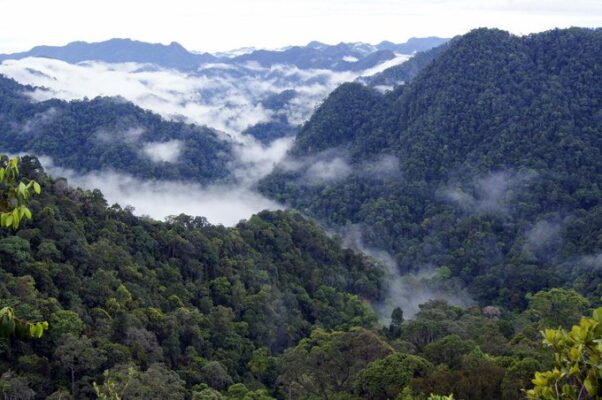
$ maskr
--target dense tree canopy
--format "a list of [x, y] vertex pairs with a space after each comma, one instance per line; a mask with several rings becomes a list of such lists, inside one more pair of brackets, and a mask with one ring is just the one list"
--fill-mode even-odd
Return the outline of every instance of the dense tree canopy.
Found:
[[320, 220], [344, 236], [359, 226], [363, 245], [389, 251], [403, 272], [419, 270], [425, 266], [444, 268], [463, 283], [482, 305], [495, 304], [521, 310], [529, 304], [528, 296], [544, 289], [565, 285], [597, 304], [602, 294], [599, 253], [602, 249], [602, 141], [601, 121], [602, 97], [602, 30], [572, 28], [519, 37], [497, 30], [479, 29], [453, 40], [409, 83], [383, 95], [357, 83], [345, 84], [335, 90], [302, 128], [287, 160], [259, 184], [261, 192]]
[[55, 165], [73, 169], [80, 173], [107, 169], [145, 178], [190, 180], [202, 183], [212, 182], [229, 177], [226, 163], [230, 160], [231, 146], [212, 129], [173, 121], [167, 121], [156, 115], [120, 98], [101, 97], [67, 102], [55, 99], [34, 103], [27, 94], [40, 89], [21, 85], [0, 75], [0, 139], [2, 150], [15, 153], [28, 152], [51, 157]]

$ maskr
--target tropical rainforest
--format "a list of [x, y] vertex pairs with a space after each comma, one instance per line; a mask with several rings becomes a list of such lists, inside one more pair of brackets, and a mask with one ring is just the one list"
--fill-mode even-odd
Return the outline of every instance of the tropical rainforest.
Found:
[[[72, 188], [65, 179], [47, 176], [37, 158], [23, 155], [17, 164], [3, 157], [0, 187], [4, 199], [20, 193], [20, 200], [0, 202], [3, 221], [0, 237], [0, 395], [5, 399], [79, 399], [370, 400], [595, 399], [602, 397], [601, 352], [602, 306], [602, 30], [572, 28], [519, 37], [497, 30], [481, 29], [457, 38], [421, 63], [409, 81], [383, 94], [358, 83], [343, 84], [329, 96], [300, 131], [286, 159], [258, 187], [264, 193], [290, 206], [291, 210], [261, 212], [231, 228], [209, 224], [205, 218], [180, 215], [161, 221], [133, 215], [131, 208], [108, 204], [101, 191]], [[210, 130], [162, 120], [132, 105], [99, 98], [88, 102], [26, 102], [16, 81], [0, 80], [2, 146], [26, 139], [30, 150], [87, 163], [98, 159], [92, 141], [107, 139], [103, 130], [93, 138], [81, 136], [78, 126], [101, 127], [107, 111], [135, 119], [153, 141], [167, 141], [167, 131], [211, 156], [225, 152]], [[390, 295], [391, 276], [431, 271], [430, 283], [444, 288], [465, 287], [473, 301], [459, 306], [443, 300], [425, 300], [412, 315], [404, 315], [402, 304], [386, 316], [377, 312]], [[361, 247], [387, 252], [398, 267], [397, 271], [349, 246], [346, 236], [359, 230]], [[102, 162], [140, 165], [139, 175], [156, 174], [137, 157], [108, 157]], [[223, 171], [218, 162], [190, 162], [207, 180]], [[33, 327], [28, 335], [13, 335], [15, 321]], [[48, 124], [41, 114], [51, 109], [63, 116]], [[86, 146], [86, 152], [68, 151], [64, 144]], [[17, 227], [8, 223], [8, 214], [22, 216]], [[43, 129], [26, 124], [37, 114]], [[114, 146], [114, 152], [131, 148], [127, 144]], [[190, 174], [176, 169], [161, 174]]]
[[[218, 137], [215, 131], [206, 127], [165, 120], [156, 115], [120, 98], [102, 97], [67, 102], [55, 99], [35, 103], [27, 93], [44, 89], [21, 85], [0, 75], [0, 137], [3, 152], [28, 152], [50, 157], [59, 166], [76, 170], [81, 173], [104, 169], [130, 174], [139, 178], [191, 180], [201, 183], [215, 182], [228, 178], [227, 164], [230, 159], [231, 145]], [[173, 164], [172, 156], [164, 156], [169, 153], [179, 161]]]
[[403, 273], [442, 268], [450, 278], [460, 279], [480, 305], [496, 305], [518, 311], [525, 310], [530, 294], [556, 287], [574, 289], [598, 304], [602, 293], [601, 267], [602, 225], [602, 31], [575, 28], [519, 37], [498, 30], [480, 29], [456, 39], [409, 83], [383, 95], [358, 83], [345, 84], [333, 92], [301, 130], [287, 160], [259, 184], [263, 192], [344, 233], [354, 226], [361, 230], [363, 245], [389, 251]]

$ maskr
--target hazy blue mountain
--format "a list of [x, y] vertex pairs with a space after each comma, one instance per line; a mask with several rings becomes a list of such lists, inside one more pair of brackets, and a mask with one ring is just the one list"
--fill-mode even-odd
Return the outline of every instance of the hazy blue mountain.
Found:
[[380, 50], [388, 50], [403, 54], [410, 54], [417, 52], [425, 51], [430, 49], [441, 45], [449, 40], [448, 38], [430, 37], [420, 38], [412, 37], [407, 42], [399, 44], [393, 43], [389, 41], [384, 41], [375, 46]]
[[[302, 69], [318, 68], [320, 69], [343, 70], [350, 70], [365, 69], [365, 63], [360, 67], [356, 64], [367, 56], [364, 52], [359, 50], [355, 47], [344, 43], [332, 46], [317, 46], [313, 47], [303, 46], [295, 46], [282, 51], [259, 50], [233, 58], [233, 62], [245, 63], [248, 62], [254, 62], [264, 67], [269, 67], [273, 65], [282, 64], [294, 65]], [[370, 67], [395, 57], [394, 53], [390, 51], [383, 51], [367, 66]]]
[[128, 39], [112, 39], [103, 42], [91, 43], [80, 41], [70, 43], [65, 46], [37, 46], [26, 52], [0, 55], [0, 60], [9, 59], [19, 59], [27, 57], [45, 57], [59, 59], [71, 63], [96, 60], [111, 63], [127, 62], [150, 63], [169, 68], [184, 70], [193, 70], [203, 63], [215, 61], [216, 57], [207, 53], [201, 54], [195, 54], [188, 51], [175, 41], [168, 45], [147, 43]]
[[37, 46], [28, 51], [10, 54], [0, 54], [0, 61], [8, 59], [21, 59], [27, 57], [44, 57], [57, 59], [72, 63], [97, 60], [110, 63], [127, 62], [149, 63], [168, 68], [172, 68], [186, 71], [195, 70], [202, 64], [216, 62], [234, 64], [253, 62], [265, 67], [281, 64], [294, 65], [301, 69], [318, 68], [340, 71], [356, 71], [372, 67], [384, 61], [394, 58], [396, 53], [410, 54], [436, 46], [447, 40], [439, 38], [412, 38], [408, 42], [400, 44], [384, 42], [376, 46], [363, 43], [341, 43], [333, 46], [314, 41], [305, 46], [294, 46], [279, 50], [265, 50], [243, 51], [244, 54], [237, 55], [237, 51], [213, 54], [190, 52], [175, 41], [168, 45], [147, 43], [128, 39], [111, 39], [103, 42], [91, 43], [80, 41], [70, 43], [64, 46]]

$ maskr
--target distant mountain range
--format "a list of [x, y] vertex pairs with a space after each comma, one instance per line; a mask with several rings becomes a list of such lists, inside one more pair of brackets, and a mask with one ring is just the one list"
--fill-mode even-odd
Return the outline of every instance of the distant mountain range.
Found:
[[357, 71], [373, 67], [385, 61], [395, 58], [396, 54], [413, 54], [445, 43], [448, 39], [433, 37], [413, 38], [404, 43], [398, 44], [384, 41], [376, 45], [361, 43], [341, 43], [334, 46], [314, 41], [305, 46], [294, 46], [279, 50], [247, 50], [239, 52], [210, 54], [190, 52], [175, 41], [168, 45], [147, 43], [128, 39], [111, 39], [103, 42], [91, 43], [80, 41], [70, 43], [64, 46], [37, 46], [28, 51], [10, 54], [0, 54], [0, 61], [10, 59], [20, 59], [28, 57], [44, 57], [57, 59], [70, 63], [77, 63], [85, 61], [100, 61], [110, 63], [133, 62], [154, 64], [162, 67], [194, 72], [200, 65], [211, 63], [239, 64], [256, 63], [266, 68], [278, 64], [294, 65], [302, 69], [327, 69], [339, 71]]

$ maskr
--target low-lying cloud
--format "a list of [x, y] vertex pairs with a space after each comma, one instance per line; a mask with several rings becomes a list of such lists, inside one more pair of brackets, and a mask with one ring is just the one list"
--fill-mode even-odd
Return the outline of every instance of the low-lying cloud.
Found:
[[[250, 126], [271, 120], [279, 114], [284, 114], [293, 125], [302, 123], [310, 116], [316, 106], [335, 88], [341, 84], [355, 79], [364, 72], [337, 72], [323, 69], [303, 70], [293, 66], [277, 65], [268, 68], [255, 65], [222, 65], [210, 64], [202, 66], [195, 73], [187, 73], [134, 63], [111, 64], [100, 62], [84, 62], [74, 65], [59, 60], [32, 57], [19, 60], [5, 60], [0, 65], [0, 73], [15, 79], [19, 82], [45, 88], [35, 90], [30, 96], [38, 101], [54, 98], [69, 100], [107, 96], [120, 96], [144, 108], [158, 113], [167, 118], [182, 116], [189, 122], [205, 125], [235, 136]], [[298, 94], [280, 110], [270, 110], [263, 107], [260, 100], [292, 88]], [[392, 62], [401, 62], [403, 56], [368, 70], [366, 74], [375, 74]]]
[[451, 304], [464, 307], [471, 306], [474, 302], [468, 292], [455, 281], [450, 279], [441, 279], [434, 265], [424, 265], [412, 272], [404, 274], [400, 274], [398, 265], [393, 256], [386, 251], [369, 247], [364, 244], [362, 237], [362, 225], [349, 225], [343, 231], [344, 244], [351, 248], [359, 250], [379, 261], [385, 270], [386, 295], [384, 300], [374, 306], [378, 313], [381, 321], [385, 325], [389, 323], [392, 311], [397, 307], [401, 308], [406, 318], [413, 318], [419, 310], [420, 305], [432, 300], [444, 300]]
[[525, 244], [525, 249], [535, 254], [541, 259], [548, 259], [554, 255], [559, 250], [562, 243], [561, 233], [562, 223], [558, 218], [550, 218], [537, 221], [525, 234], [526, 243]]
[[171, 215], [178, 215], [182, 213], [197, 216], [205, 216], [210, 223], [232, 226], [258, 212], [265, 209], [273, 210], [283, 208], [279, 204], [266, 198], [244, 186], [238, 185], [216, 185], [202, 186], [198, 184], [172, 181], [148, 180], [141, 180], [130, 175], [109, 171], [101, 171], [84, 174], [79, 174], [74, 171], [55, 166], [49, 157], [40, 157], [40, 161], [51, 176], [66, 178], [71, 186], [87, 188], [97, 188], [101, 190], [109, 204], [119, 203], [122, 207], [132, 206], [136, 215], [146, 215], [159, 220]]
[[[206, 64], [192, 74], [134, 63], [111, 64], [99, 62], [84, 62], [76, 65], [45, 58], [27, 58], [20, 60], [7, 60], [0, 63], [0, 73], [23, 83], [39, 87], [29, 94], [35, 102], [56, 98], [69, 101], [109, 95], [117, 101], [128, 101], [168, 119], [208, 126], [217, 130], [221, 137], [233, 145], [233, 157], [228, 167], [235, 180], [235, 184], [203, 186], [186, 182], [170, 182], [138, 179], [126, 174], [113, 171], [95, 171], [84, 174], [57, 167], [48, 157], [41, 157], [51, 176], [65, 176], [73, 186], [101, 189], [109, 203], [134, 206], [136, 214], [161, 219], [167, 216], [182, 213], [204, 216], [212, 223], [231, 225], [263, 209], [279, 209], [280, 205], [260, 195], [253, 189], [258, 180], [270, 173], [277, 164], [300, 171], [304, 180], [313, 183], [331, 183], [357, 172], [367, 178], [395, 176], [399, 169], [399, 160], [390, 156], [353, 166], [346, 153], [335, 150], [311, 158], [282, 162], [294, 141], [292, 137], [279, 138], [266, 144], [242, 133], [246, 128], [263, 122], [286, 120], [291, 125], [303, 124], [328, 94], [342, 83], [356, 80], [359, 76], [377, 73], [408, 58], [402, 55], [364, 72], [338, 72], [327, 70], [302, 70], [293, 66], [277, 65], [267, 68], [257, 64], [237, 65]], [[126, 121], [116, 121], [114, 125], [90, 133], [97, 141], [138, 143], [142, 152], [155, 162], [176, 162], [183, 149], [179, 140], [143, 143], [144, 129]], [[27, 121], [25, 129], [33, 129], [52, 120], [55, 113], [52, 109]], [[294, 96], [283, 96], [270, 107], [264, 106], [263, 100], [293, 89]]]
[[172, 163], [176, 161], [180, 155], [183, 146], [183, 142], [179, 140], [172, 140], [165, 142], [149, 142], [144, 144], [142, 148], [143, 153], [149, 157], [153, 162], [167, 162]]
[[19, 127], [19, 130], [25, 133], [29, 133], [46, 125], [51, 123], [58, 115], [58, 111], [55, 107], [51, 107], [46, 110], [42, 112], [36, 114], [31, 118], [25, 122], [22, 126]]
[[444, 188], [442, 192], [445, 198], [464, 210], [469, 213], [480, 214], [507, 214], [512, 211], [512, 203], [517, 193], [521, 190], [536, 176], [536, 172], [497, 171], [484, 176], [480, 176], [473, 179], [467, 183], [458, 183]]
[[354, 174], [361, 178], [370, 180], [374, 179], [383, 180], [400, 177], [400, 166], [399, 159], [392, 155], [382, 155], [375, 159], [362, 161], [354, 164], [351, 160], [351, 158], [347, 151], [336, 148], [330, 148], [315, 155], [300, 157], [287, 157], [277, 166], [284, 171], [298, 173], [298, 183], [303, 184], [318, 184], [331, 183], [342, 180]]

